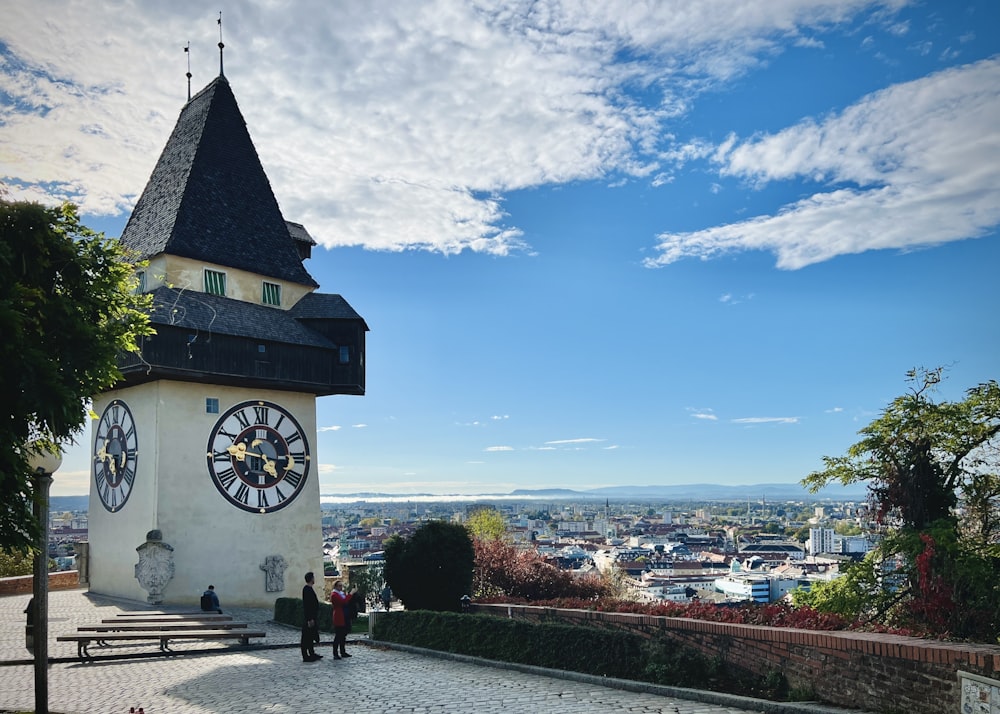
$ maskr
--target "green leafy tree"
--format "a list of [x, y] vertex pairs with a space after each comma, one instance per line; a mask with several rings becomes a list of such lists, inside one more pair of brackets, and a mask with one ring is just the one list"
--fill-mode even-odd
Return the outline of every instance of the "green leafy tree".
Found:
[[11, 577], [31, 575], [33, 571], [34, 560], [32, 555], [16, 551], [8, 552], [10, 551], [0, 550], [0, 577]]
[[501, 512], [493, 508], [480, 508], [470, 515], [466, 522], [466, 526], [474, 538], [489, 540], [502, 539], [506, 537], [507, 531], [506, 520]]
[[[848, 616], [936, 634], [995, 641], [1000, 629], [1000, 559], [982, 535], [995, 533], [991, 515], [996, 509], [997, 438], [1000, 431], [1000, 386], [993, 380], [967, 390], [964, 400], [935, 402], [930, 398], [942, 376], [942, 369], [910, 371], [907, 376], [912, 386], [908, 393], [895, 399], [878, 418], [860, 432], [864, 439], [850, 447], [845, 457], [824, 457], [826, 468], [807, 477], [803, 483], [816, 490], [835, 480], [845, 484], [867, 482], [876, 517], [884, 532], [884, 540], [863, 562], [849, 568], [842, 577], [799, 597], [798, 602]], [[956, 515], [960, 493], [967, 509], [979, 522], [974, 539]]]
[[859, 525], [845, 520], [839, 520], [834, 526], [834, 530], [838, 535], [847, 536], [852, 536], [861, 535], [863, 531]]
[[406, 540], [396, 534], [385, 541], [384, 548], [384, 577], [395, 595], [408, 610], [460, 611], [462, 596], [471, 595], [474, 563], [473, 541], [464, 525], [442, 521], [430, 521], [423, 524]]
[[136, 351], [138, 336], [151, 333], [148, 320], [149, 297], [136, 294], [135, 266], [129, 262], [121, 244], [81, 225], [75, 207], [67, 204], [57, 208], [0, 199], [0, 348], [3, 379], [0, 388], [5, 408], [0, 418], [0, 438], [6, 447], [0, 450], [0, 547], [26, 554], [40, 535], [32, 507], [36, 497], [29, 461], [33, 448], [56, 452], [82, 430], [90, 415], [84, 400], [112, 386], [122, 377], [115, 361], [119, 351]]
[[912, 386], [908, 393], [896, 398], [879, 417], [860, 432], [864, 439], [848, 448], [847, 456], [822, 458], [826, 467], [803, 480], [814, 492], [834, 481], [847, 485], [867, 481], [879, 521], [898, 520], [903, 527], [921, 529], [942, 518], [952, 518], [958, 490], [969, 484], [975, 474], [987, 470], [995, 472], [997, 454], [995, 440], [1000, 429], [1000, 387], [994, 380], [968, 389], [966, 398], [959, 402], [934, 402], [930, 396], [942, 378], [942, 370], [912, 370], [906, 375]]

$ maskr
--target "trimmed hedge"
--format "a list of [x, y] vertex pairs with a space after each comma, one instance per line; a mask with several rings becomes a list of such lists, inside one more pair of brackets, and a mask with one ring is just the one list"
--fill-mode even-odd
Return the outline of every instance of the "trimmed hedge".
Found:
[[709, 659], [697, 651], [662, 640], [646, 638], [632, 633], [551, 623], [531, 623], [492, 616], [423, 611], [395, 611], [380, 614], [374, 625], [374, 638], [379, 640], [502, 661], [673, 686], [707, 689], [774, 698], [783, 698], [787, 687], [780, 673], [771, 673], [767, 677], [751, 680], [726, 671], [721, 660]]

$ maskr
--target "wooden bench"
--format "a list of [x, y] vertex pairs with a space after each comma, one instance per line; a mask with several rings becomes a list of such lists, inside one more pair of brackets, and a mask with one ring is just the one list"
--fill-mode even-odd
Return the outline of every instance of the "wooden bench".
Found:
[[128, 642], [157, 641], [162, 652], [171, 652], [169, 645], [171, 640], [209, 640], [238, 639], [242, 645], [249, 645], [251, 638], [262, 638], [267, 636], [264, 631], [233, 627], [225, 629], [219, 628], [214, 629], [178, 630], [149, 629], [112, 632], [86, 632], [82, 630], [75, 634], [57, 636], [57, 642], [77, 642], [78, 656], [82, 661], [94, 659], [88, 648], [92, 642], [104, 647], [111, 642]]
[[248, 628], [248, 623], [240, 622], [215, 622], [211, 623], [197, 622], [148, 623], [144, 622], [118, 621], [110, 623], [106, 622], [102, 624], [77, 627], [80, 632], [103, 632], [158, 631], [172, 631], [218, 629], [222, 630]]
[[133, 611], [118, 613], [117, 617], [125, 618], [155, 616], [167, 616], [165, 615], [182, 616], [213, 615], [223, 614], [214, 610], [208, 611], [199, 610], [181, 611], [145, 610], [147, 611]]
[[197, 616], [185, 615], [150, 615], [122, 618], [108, 618], [100, 620], [102, 624], [121, 623], [125, 622], [136, 623], [172, 623], [201, 622], [206, 624], [206, 626], [211, 627], [217, 623], [233, 621], [233, 617], [229, 615], [209, 614], [202, 614]]

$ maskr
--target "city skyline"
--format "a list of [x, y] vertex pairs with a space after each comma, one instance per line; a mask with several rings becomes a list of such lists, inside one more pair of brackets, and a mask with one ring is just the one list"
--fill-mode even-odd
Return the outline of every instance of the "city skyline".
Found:
[[[849, 0], [753, 5], [737, 2], [599, 3], [384, 3], [375, 12], [346, 2], [310, 8], [307, 16], [276, 7], [207, 10], [190, 1], [167, 6], [139, 0], [112, 9], [45, 0], [11, 3], [0, 38], [0, 182], [11, 199], [75, 201], [88, 226], [118, 236], [188, 95], [188, 61], [196, 93], [224, 68], [286, 220], [302, 222], [319, 243], [306, 266], [325, 292], [342, 294], [369, 324], [366, 396], [317, 400], [316, 470], [323, 495], [363, 492], [466, 494], [622, 485], [796, 482], [859, 439], [856, 433], [907, 387], [904, 374], [912, 368], [947, 368], [938, 397], [959, 400], [966, 389], [997, 376], [1000, 336], [992, 318], [1000, 293], [994, 274], [1000, 253], [1000, 38], [1000, 7], [984, 0], [964, 3]], [[89, 448], [71, 447], [52, 487], [53, 495], [86, 494], [90, 477]]]

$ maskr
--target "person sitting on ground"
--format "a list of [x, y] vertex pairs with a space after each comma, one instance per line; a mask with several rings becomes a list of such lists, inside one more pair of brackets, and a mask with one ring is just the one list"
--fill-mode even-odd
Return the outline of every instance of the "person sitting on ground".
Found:
[[214, 611], [220, 614], [222, 613], [220, 602], [218, 597], [214, 589], [214, 585], [209, 585], [207, 590], [203, 594], [201, 598], [201, 607], [202, 611]]

